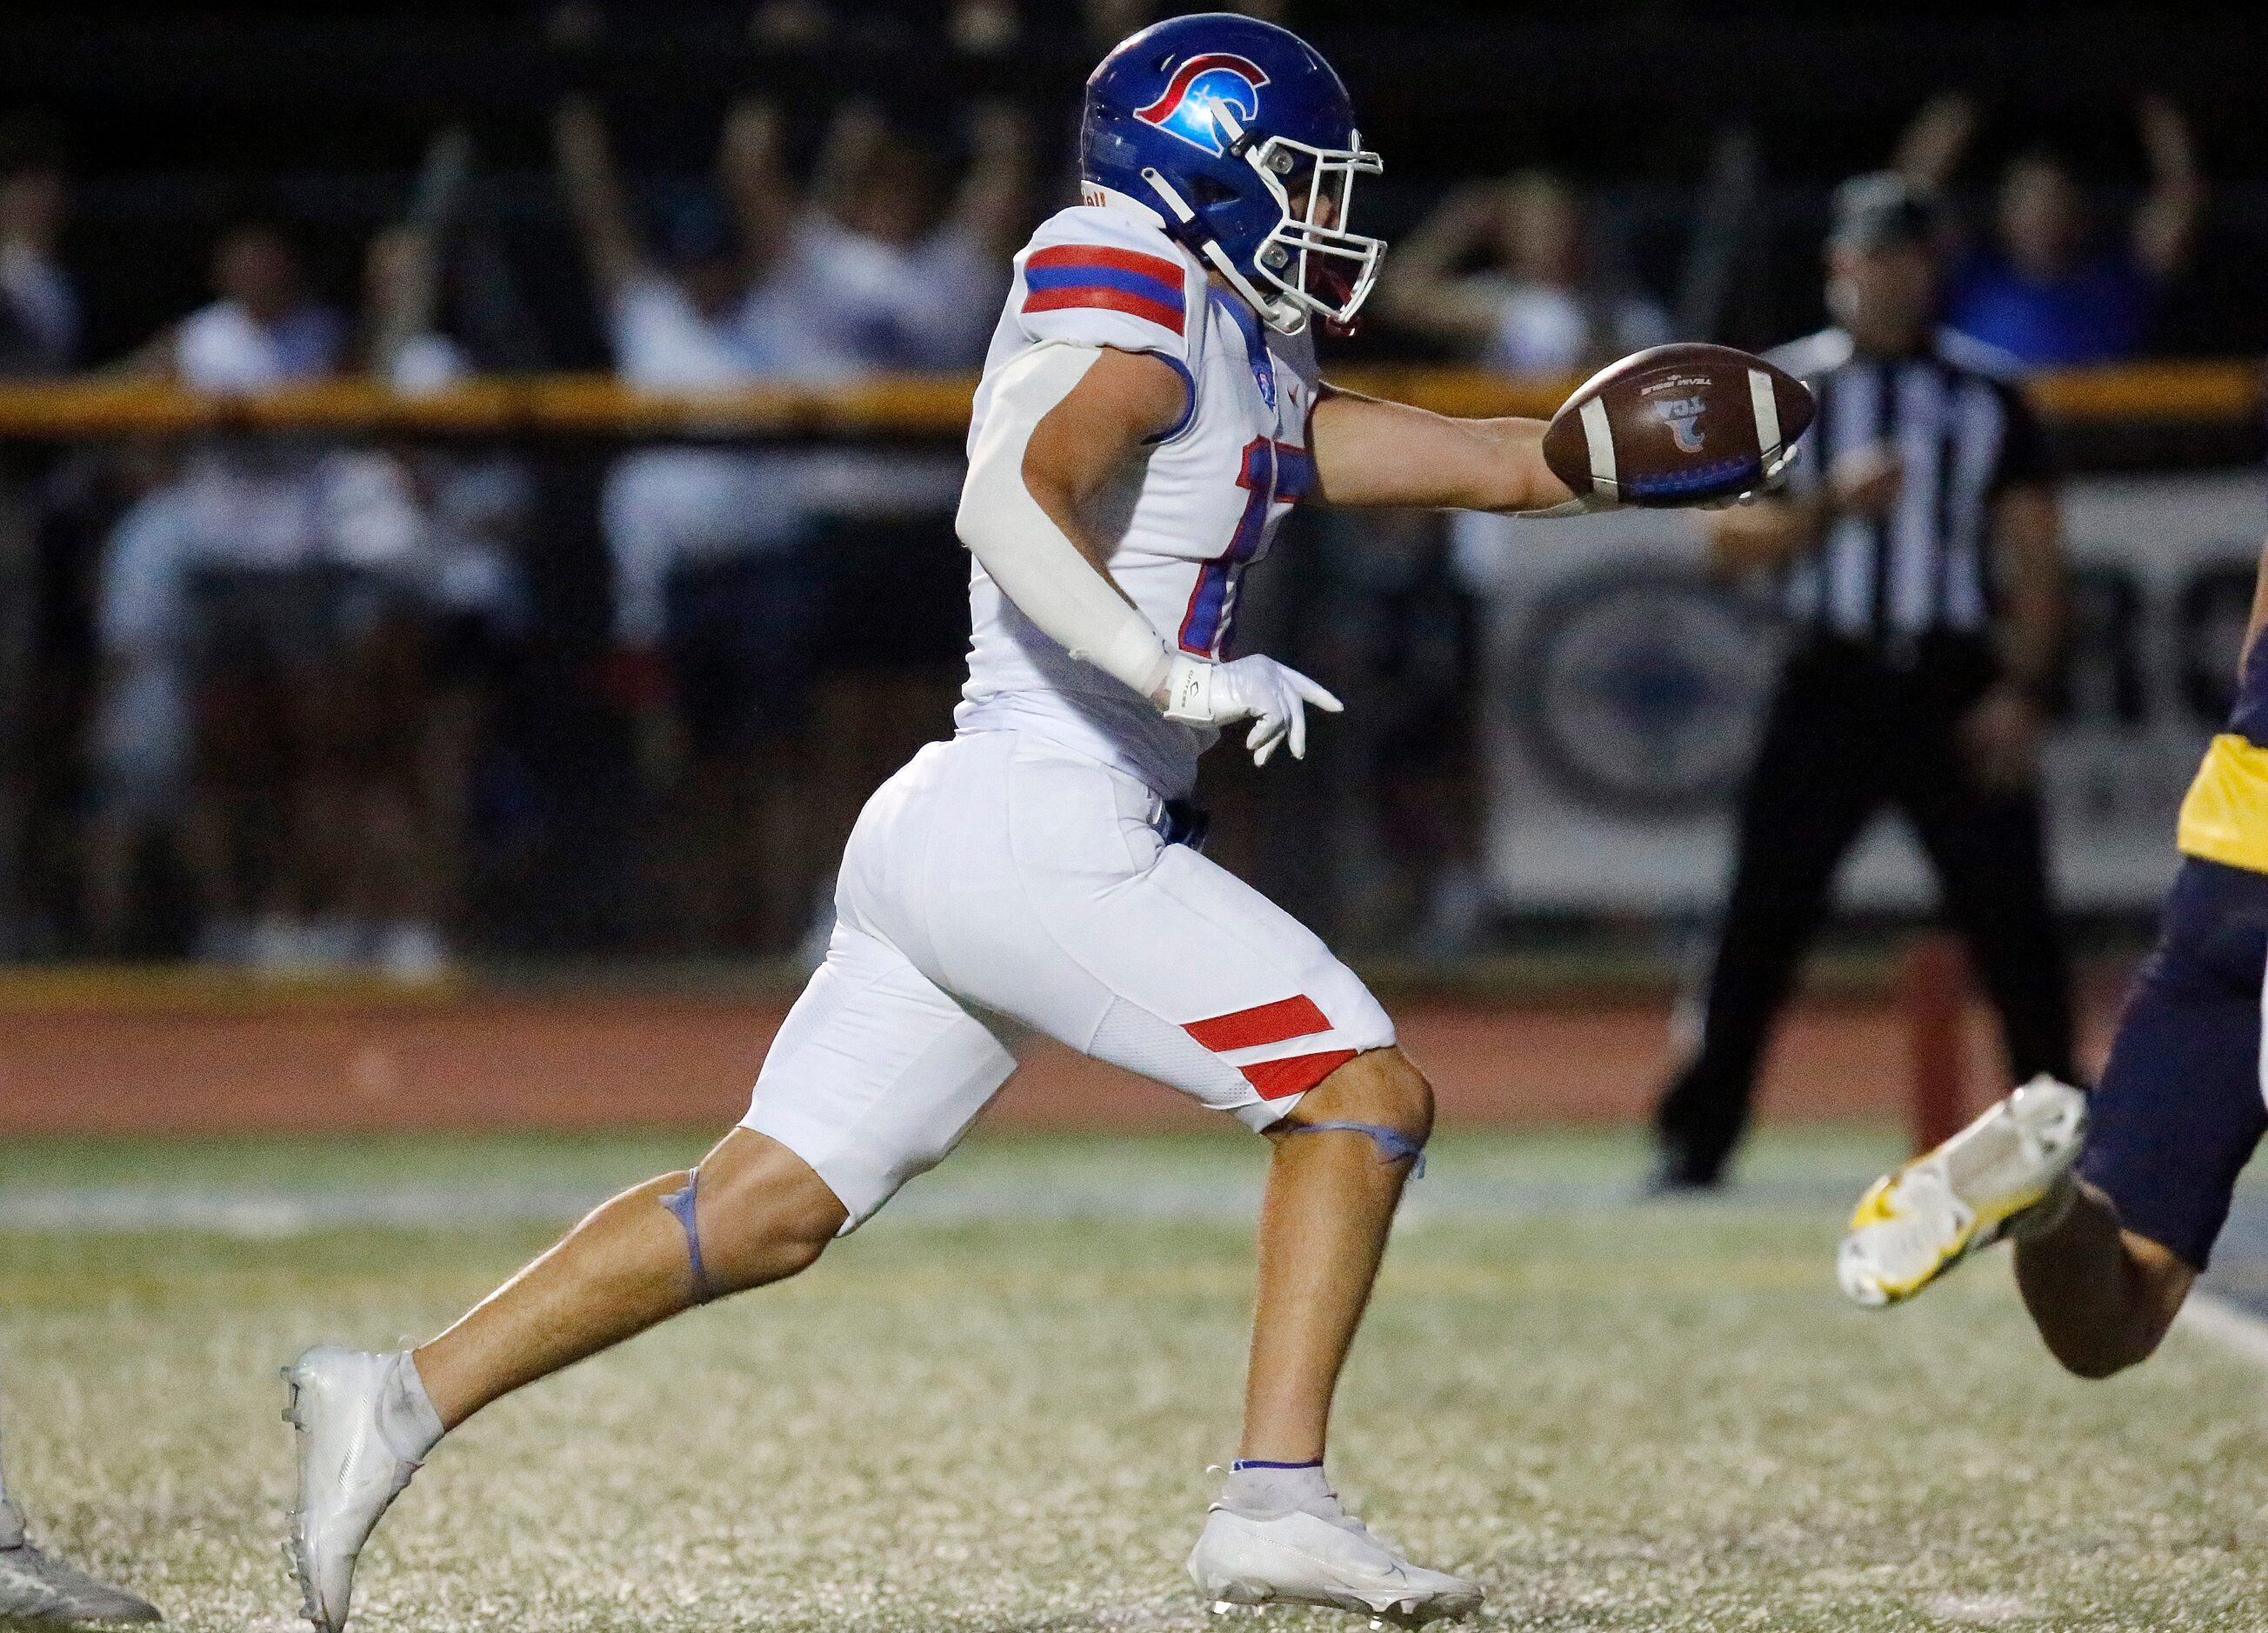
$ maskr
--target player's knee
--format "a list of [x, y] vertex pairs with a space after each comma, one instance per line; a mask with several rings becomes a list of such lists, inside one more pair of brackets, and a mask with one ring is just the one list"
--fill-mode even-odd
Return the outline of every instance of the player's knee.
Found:
[[1434, 1115], [1434, 1096], [1429, 1083], [1396, 1046], [1366, 1052], [1341, 1067], [1300, 1102], [1297, 1116], [1300, 1122], [1343, 1121], [1391, 1129], [1422, 1147], [1431, 1135]]
[[687, 1235], [703, 1297], [711, 1298], [784, 1279], [811, 1267], [836, 1238], [846, 1217], [842, 1204], [802, 1160], [774, 1142], [751, 1136], [746, 1144], [725, 1143], [688, 1178], [694, 1198]]
[[2036, 1324], [2052, 1357], [2072, 1375], [2091, 1381], [2102, 1381], [2150, 1358], [2161, 1345], [2177, 1305], [2161, 1309], [2154, 1299], [2130, 1296], [2119, 1308], [2066, 1312], [2034, 1311]]

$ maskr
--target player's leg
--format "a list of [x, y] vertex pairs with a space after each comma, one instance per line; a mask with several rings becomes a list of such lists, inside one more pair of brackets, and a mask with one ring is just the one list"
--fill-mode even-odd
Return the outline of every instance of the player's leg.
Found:
[[608, 1201], [446, 1331], [413, 1352], [416, 1367], [441, 1426], [450, 1430], [502, 1395], [581, 1360], [703, 1302], [786, 1278], [813, 1264], [844, 1223], [844, 1208], [806, 1164], [777, 1141], [737, 1128], [718, 1143], [695, 1169], [659, 1175]]
[[2268, 878], [2196, 861], [2185, 864], [2164, 908], [2162, 938], [2131, 992], [2101, 1085], [2086, 1098], [2051, 1079], [2036, 1079], [1947, 1144], [1880, 1182], [1862, 1203], [1838, 1264], [1846, 1290], [1866, 1303], [1894, 1303], [1919, 1291], [1971, 1253], [2005, 1234], [2017, 1238], [2017, 1279], [2048, 1347], [2073, 1372], [2096, 1378], [2146, 1357], [2164, 1334], [2225, 1221], [2237, 1178], [2268, 1126], [2262, 1085], [2261, 1013], [2264, 965], [2268, 967]]
[[935, 941], [925, 952], [961, 996], [1094, 1056], [1170, 1085], [1270, 1136], [1275, 1144], [1261, 1229], [1260, 1269], [1243, 1452], [1189, 1561], [1193, 1578], [1215, 1599], [1322, 1604], [1427, 1620], [1476, 1607], [1477, 1587], [1412, 1563], [1372, 1537], [1339, 1506], [1322, 1469], [1330, 1406], [1340, 1369], [1365, 1309], [1398, 1198], [1432, 1124], [1431, 1089], [1395, 1047], [1391, 1023], [1358, 979], [1294, 918], [1185, 845], [1165, 842], [1160, 802], [1140, 783], [1080, 757], [1006, 738], [956, 742], [944, 825], [961, 841], [929, 858]]
[[[1414, 1154], [1430, 1136], [1433, 1109], [1431, 1086], [1396, 1047], [1359, 1054], [1306, 1094], [1285, 1122], [1269, 1132], [1274, 1145], [1258, 1233], [1258, 1280], [1240, 1460], [1297, 1465], [1322, 1462], [1336, 1384], [1365, 1309]], [[1410, 1158], [1381, 1143], [1376, 1129], [1408, 1144]]]
[[2098, 1379], [2148, 1357], [2171, 1324], [2225, 1223], [2237, 1179], [2268, 1128], [2268, 1064], [2262, 1053], [2262, 1018], [2268, 989], [2268, 877], [2194, 859], [2185, 863], [2164, 907], [2161, 941], [2136, 982], [2100, 1086], [2091, 1097], [2088, 1145], [2078, 1164], [2078, 1199], [2063, 1225], [2018, 1240], [2017, 1278], [2028, 1307], [2051, 1350], [2073, 1372]]
[[748, 1118], [692, 1171], [666, 1173], [615, 1197], [433, 1342], [415, 1351], [381, 1356], [327, 1347], [308, 1353], [287, 1372], [299, 1438], [300, 1482], [291, 1544], [311, 1622], [333, 1633], [345, 1623], [356, 1559], [372, 1527], [443, 1435], [488, 1402], [705, 1301], [792, 1276], [815, 1261], [834, 1236], [873, 1212], [904, 1180], [941, 1159], [1012, 1070], [1014, 1062], [990, 1030], [873, 937], [845, 926], [769, 1052]]
[[2198, 1275], [2172, 1248], [2122, 1225], [2117, 1208], [2098, 1188], [2079, 1181], [2067, 1211], [2055, 1227], [2017, 1239], [2014, 1252], [2016, 1280], [2025, 1304], [2047, 1348], [2067, 1370], [2082, 1378], [2101, 1379], [2150, 1357], [2173, 1323]]
[[1708, 973], [1697, 1037], [1657, 1108], [1658, 1188], [1675, 1189], [1713, 1186], [1745, 1130], [1759, 1064], [1773, 1021], [1788, 997], [1796, 970], [1828, 908], [1835, 872], [1878, 802], [1880, 744], [1854, 740], [1864, 734], [1856, 711], [1812, 695], [1823, 683], [1793, 666], [1776, 700], [1739, 813], [1734, 877]]

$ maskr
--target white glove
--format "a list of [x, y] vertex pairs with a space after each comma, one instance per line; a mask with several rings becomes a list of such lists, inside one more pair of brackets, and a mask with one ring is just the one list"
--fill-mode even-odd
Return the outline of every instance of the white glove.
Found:
[[1306, 741], [1305, 708], [1308, 704], [1334, 714], [1344, 707], [1332, 694], [1304, 674], [1264, 656], [1254, 655], [1219, 664], [1176, 653], [1167, 678], [1164, 713], [1168, 719], [1204, 726], [1219, 726], [1248, 717], [1256, 720], [1245, 742], [1256, 764], [1264, 764], [1278, 745], [1288, 741], [1292, 758], [1304, 758]]

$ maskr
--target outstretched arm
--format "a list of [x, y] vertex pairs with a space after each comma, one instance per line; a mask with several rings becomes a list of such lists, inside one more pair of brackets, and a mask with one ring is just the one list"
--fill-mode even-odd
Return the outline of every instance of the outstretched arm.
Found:
[[1459, 419], [1331, 387], [1314, 409], [1308, 435], [1322, 499], [1340, 505], [1451, 508], [1493, 511], [1547, 510], [1576, 497], [1548, 467], [1541, 449], [1546, 422], [1522, 418]]

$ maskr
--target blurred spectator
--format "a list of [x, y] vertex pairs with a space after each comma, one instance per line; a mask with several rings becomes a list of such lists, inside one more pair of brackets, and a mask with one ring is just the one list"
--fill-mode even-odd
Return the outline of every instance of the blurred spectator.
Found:
[[[192, 452], [178, 474], [158, 474], [119, 526], [106, 561], [98, 618], [107, 682], [94, 739], [99, 798], [89, 860], [87, 918], [99, 943], [120, 945], [135, 907], [137, 856], [146, 836], [174, 838], [187, 859], [201, 916], [198, 945], [204, 956], [279, 971], [367, 961], [394, 979], [430, 980], [450, 962], [444, 925], [458, 891], [467, 789], [494, 650], [516, 616], [519, 587], [511, 554], [528, 507], [524, 478], [512, 466], [402, 447], [328, 448], [295, 438], [212, 444]], [[346, 320], [307, 298], [298, 254], [281, 232], [256, 226], [227, 234], [214, 258], [218, 299], [159, 342], [147, 359], [202, 390], [253, 389], [330, 373], [343, 360]], [[357, 363], [405, 392], [438, 389], [462, 372], [462, 352], [438, 325], [438, 244], [428, 224], [381, 231], [367, 249]], [[438, 143], [428, 173], [449, 158]]]
[[[1382, 319], [1451, 346], [1492, 369], [1517, 376], [1560, 380], [1669, 338], [1668, 315], [1645, 295], [1596, 275], [1586, 204], [1569, 183], [1547, 173], [1534, 171], [1455, 190], [1416, 232], [1396, 244], [1377, 298]], [[1470, 734], [1479, 600], [1463, 564], [1494, 519], [1457, 516], [1447, 530], [1456, 547], [1444, 550], [1437, 528], [1425, 531], [1428, 548], [1388, 549], [1369, 570], [1394, 588], [1378, 600], [1381, 649], [1416, 675], [1430, 726], [1421, 730], [1414, 710], [1378, 737], [1373, 754], [1383, 846], [1399, 879], [1424, 898], [1407, 945], [1422, 955], [1444, 959], [1472, 952], [1486, 933], [1486, 894], [1471, 836], [1477, 829]]]
[[1380, 314], [1388, 320], [1474, 355], [1488, 366], [1518, 376], [1558, 378], [1582, 372], [1668, 338], [1669, 322], [1662, 308], [1645, 295], [1597, 276], [1585, 204], [1570, 183], [1547, 173], [1530, 170], [1498, 182], [1469, 186], [1454, 192], [1424, 224], [1395, 246], [1393, 261], [1379, 288]]
[[[957, 188], [947, 191], [940, 157], [887, 125], [873, 107], [855, 103], [839, 112], [828, 134], [808, 199], [794, 208], [794, 276], [800, 306], [862, 364], [917, 371], [970, 368], [983, 358], [1010, 281], [1012, 259], [1029, 232], [1033, 203], [1029, 130], [1023, 116], [1003, 106], [979, 106], [968, 118], [969, 160]], [[836, 449], [814, 460], [813, 504], [821, 516], [828, 577], [828, 614], [819, 697], [823, 851], [836, 855], [865, 796], [924, 741], [949, 733], [968, 641], [968, 560], [952, 529], [962, 467], [956, 455]], [[832, 921], [832, 889], [822, 890], [805, 952], [821, 952]], [[784, 174], [775, 168], [749, 175], [779, 186]]]
[[771, 193], [758, 208], [769, 221], [792, 220], [784, 239], [788, 278], [798, 299], [832, 343], [865, 364], [881, 368], [933, 370], [972, 366], [981, 360], [1008, 283], [1007, 260], [1020, 248], [1030, 224], [1029, 139], [1026, 120], [1005, 105], [981, 106], [970, 118], [971, 159], [958, 192], [947, 195], [939, 156], [892, 126], [869, 104], [851, 103], [839, 111], [830, 127], [807, 201], [794, 201], [784, 166], [744, 165], [734, 170], [741, 195]]
[[[2022, 151], [2006, 167], [1999, 185], [1992, 243], [1969, 254], [1953, 274], [1947, 300], [1949, 326], [2031, 365], [2051, 366], [2110, 362], [2139, 355], [2147, 347], [2165, 290], [2186, 270], [2205, 195], [2190, 128], [2181, 111], [2166, 98], [2149, 95], [2136, 103], [2137, 126], [2149, 172], [2147, 190], [2122, 237], [2097, 232], [2085, 195], [2066, 161], [2045, 147]], [[1976, 105], [1967, 97], [1948, 96], [1933, 102], [1918, 116], [1901, 143], [1897, 168], [1924, 191], [1942, 191], [1955, 172], [1978, 123]]]
[[[284, 969], [341, 961], [355, 952], [353, 927], [340, 916], [336, 870], [351, 837], [337, 831], [320, 773], [338, 732], [337, 636], [368, 608], [326, 558], [332, 503], [322, 448], [292, 438], [218, 441], [191, 451], [177, 474], [157, 480], [119, 523], [105, 560], [97, 618], [105, 680], [92, 739], [99, 789], [87, 879], [89, 924], [99, 940], [115, 944], [134, 901], [135, 859], [145, 835], [176, 837], [188, 857], [200, 915], [199, 949], [206, 956]], [[225, 232], [212, 255], [213, 300], [151, 343], [140, 363], [203, 392], [246, 392], [330, 374], [342, 363], [347, 322], [308, 291], [300, 253], [286, 229], [260, 221]]]
[[[339, 725], [316, 772], [327, 830], [341, 836], [337, 894], [360, 953], [394, 979], [425, 981], [446, 972], [453, 960], [446, 928], [460, 905], [472, 779], [488, 719], [523, 615], [516, 555], [532, 504], [526, 474], [510, 460], [407, 445], [334, 452], [322, 466], [324, 532], [333, 571], [357, 581], [362, 614], [338, 629]], [[463, 375], [464, 350], [441, 327], [438, 232], [422, 221], [375, 235], [364, 258], [362, 367], [405, 394], [440, 390]], [[428, 174], [451, 167], [447, 136], [429, 154]], [[446, 215], [442, 200], [426, 200], [434, 217]]]
[[57, 258], [57, 244], [67, 209], [67, 181], [60, 148], [34, 126], [0, 132], [0, 376], [19, 377], [59, 372], [73, 363], [77, 347], [79, 319], [76, 292]]
[[[687, 864], [670, 901], [669, 922], [700, 944], [784, 945], [799, 921], [812, 867], [799, 784], [823, 595], [806, 495], [809, 460], [796, 452], [677, 447], [641, 450], [619, 460], [607, 481], [602, 517], [614, 568], [615, 654], [609, 671], [615, 695], [636, 716], [650, 776], [674, 786], [677, 841], [666, 849]], [[726, 122], [720, 166], [737, 222], [711, 194], [671, 200], [652, 239], [640, 232], [594, 108], [569, 100], [555, 120], [559, 175], [605, 312], [620, 377], [641, 386], [690, 392], [841, 376], [851, 360], [804, 298], [796, 261], [798, 220], [777, 195], [784, 163], [777, 114], [760, 102], [736, 107]]]
[[[57, 242], [66, 213], [67, 188], [61, 151], [47, 132], [26, 121], [0, 134], [0, 378], [25, 378], [58, 372], [71, 366], [78, 343], [78, 311], [75, 290], [56, 257]], [[12, 452], [0, 466], [0, 957], [11, 956], [25, 945], [29, 934], [21, 898], [25, 835], [33, 797], [33, 695], [39, 638], [39, 519], [33, 489], [38, 465]]]
[[150, 360], [195, 390], [220, 393], [255, 390], [328, 374], [340, 366], [347, 339], [347, 323], [337, 311], [316, 299], [307, 287], [304, 257], [292, 232], [275, 221], [255, 220], [235, 226], [224, 234], [214, 250], [210, 276], [216, 299], [192, 313], [158, 342]]

